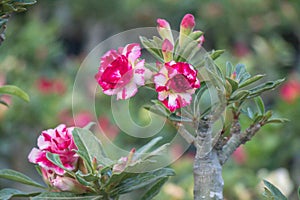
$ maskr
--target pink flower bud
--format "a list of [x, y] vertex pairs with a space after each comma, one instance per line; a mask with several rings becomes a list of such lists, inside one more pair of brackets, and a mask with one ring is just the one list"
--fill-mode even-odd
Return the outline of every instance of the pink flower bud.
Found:
[[195, 20], [193, 15], [191, 14], [186, 14], [183, 18], [181, 22], [181, 27], [183, 28], [192, 30], [194, 28], [195, 24]]
[[195, 20], [193, 15], [191, 14], [186, 14], [183, 18], [181, 22], [180, 28], [179, 41], [179, 46], [182, 46], [183, 44], [183, 42], [188, 35], [192, 32], [195, 26]]
[[52, 179], [52, 184], [53, 186], [61, 191], [65, 191], [72, 192], [78, 194], [86, 193], [88, 190], [88, 188], [83, 185], [81, 185], [78, 181], [74, 179], [69, 177], [65, 177], [57, 176], [53, 181]]
[[170, 26], [169, 24], [166, 20], [162, 19], [157, 19], [157, 29], [159, 34], [163, 40], [167, 39], [171, 42], [172, 46], [174, 43], [174, 41]]
[[171, 42], [167, 39], [166, 38], [163, 42], [162, 47], [162, 51], [165, 63], [166, 62], [171, 62], [169, 61], [173, 60], [173, 46]]

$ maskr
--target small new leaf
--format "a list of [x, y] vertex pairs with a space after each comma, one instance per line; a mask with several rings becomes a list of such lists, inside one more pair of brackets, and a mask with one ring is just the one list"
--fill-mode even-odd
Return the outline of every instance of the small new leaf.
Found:
[[265, 108], [264, 103], [261, 97], [259, 96], [254, 99], [257, 107], [261, 115], [264, 115], [265, 113]]
[[225, 51], [226, 50], [213, 50], [210, 54], [211, 59], [214, 60], [215, 60], [222, 55]]

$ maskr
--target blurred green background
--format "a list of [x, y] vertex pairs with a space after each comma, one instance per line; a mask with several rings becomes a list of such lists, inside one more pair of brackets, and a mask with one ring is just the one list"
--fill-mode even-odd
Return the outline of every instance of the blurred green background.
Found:
[[[0, 84], [14, 84], [27, 91], [31, 99], [28, 104], [18, 99], [2, 96], [0, 98], [9, 103], [10, 108], [0, 105], [0, 168], [10, 168], [21, 171], [38, 180], [34, 167], [27, 161], [27, 156], [32, 147], [36, 146], [36, 139], [42, 130], [55, 127], [61, 122], [72, 126], [75, 120], [77, 125], [83, 126], [95, 118], [92, 112], [82, 107], [72, 113], [72, 93], [75, 76], [85, 56], [99, 43], [113, 35], [129, 29], [143, 27], [155, 27], [157, 18], [168, 19], [173, 30], [178, 30], [181, 18], [188, 12], [196, 17], [196, 28], [205, 32], [204, 48], [208, 50], [217, 49], [225, 49], [226, 53], [216, 61], [221, 68], [228, 60], [235, 64], [244, 63], [252, 74], [262, 73], [267, 75], [267, 79], [287, 78], [286, 82], [278, 89], [263, 96], [269, 108], [272, 108], [277, 116], [289, 118], [290, 122], [280, 125], [269, 125], [263, 128], [254, 139], [236, 151], [231, 160], [225, 165], [223, 173], [225, 184], [225, 199], [259, 199], [261, 191], [260, 181], [265, 177], [292, 199], [296, 199], [296, 189], [300, 184], [300, 103], [300, 0], [294, 0], [188, 0], [184, 1], [174, 0], [155, 0], [151, 1], [133, 0], [88, 0], [49, 0], [38, 2], [24, 13], [14, 14], [10, 19], [6, 33], [7, 38], [0, 47]], [[172, 165], [177, 173], [163, 188], [157, 199], [185, 200], [192, 199], [192, 159], [193, 151], [191, 147], [183, 156]], [[110, 112], [110, 97], [101, 96], [97, 98], [100, 108], [96, 109], [97, 119], [106, 135], [117, 144], [127, 149], [141, 145], [139, 139], [128, 136], [117, 127]], [[170, 125], [160, 133], [168, 141], [174, 136], [174, 129]], [[142, 109], [137, 109], [133, 118], [143, 123], [147, 122]], [[180, 150], [180, 145], [172, 150], [172, 156], [176, 156]], [[0, 188], [14, 184], [0, 180]], [[247, 124], [246, 117], [242, 124]]]

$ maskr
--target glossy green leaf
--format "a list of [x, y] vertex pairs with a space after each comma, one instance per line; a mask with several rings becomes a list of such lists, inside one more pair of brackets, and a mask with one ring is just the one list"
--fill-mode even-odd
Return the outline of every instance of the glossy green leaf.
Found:
[[14, 181], [28, 185], [35, 186], [33, 187], [45, 188], [45, 187], [33, 180], [27, 176], [21, 173], [14, 170], [8, 169], [3, 169], [1, 170], [0, 171], [0, 178], [2, 178]]
[[250, 94], [249, 91], [245, 90], [242, 90], [234, 92], [229, 100], [229, 103], [237, 102], [238, 101], [242, 101]]
[[230, 84], [232, 88], [232, 92], [236, 91], [238, 88], [238, 83], [234, 80], [230, 78], [226, 78], [226, 79]]
[[278, 79], [280, 80], [273, 81], [269, 81], [260, 85], [257, 86], [249, 90], [250, 94], [248, 98], [252, 98], [258, 96], [262, 93], [266, 91], [271, 90], [275, 88], [281, 84], [285, 79]]
[[29, 102], [29, 96], [21, 89], [16, 86], [12, 85], [5, 85], [1, 87], [0, 88], [0, 94], [8, 94], [16, 96], [24, 100], [25, 101]]
[[96, 158], [98, 163], [102, 164], [104, 166], [111, 165], [113, 162], [108, 158], [107, 157], [105, 153], [101, 143], [98, 139], [93, 133], [86, 129], [78, 128], [74, 128], [73, 132], [72, 132], [74, 140], [75, 143], [78, 149], [77, 153], [84, 159], [91, 173], [92, 169], [92, 162], [94, 158]]
[[160, 191], [162, 187], [168, 179], [168, 177], [164, 177], [164, 178], [159, 179], [156, 183], [151, 186], [142, 197], [141, 200], [150, 200], [154, 198]]
[[19, 190], [11, 188], [5, 188], [1, 190], [0, 191], [0, 199], [3, 200], [8, 200], [14, 197], [32, 197], [37, 195], [40, 193], [25, 193]]
[[67, 192], [44, 192], [30, 199], [34, 200], [49, 199], [57, 199], [72, 200], [76, 199], [77, 200], [98, 200], [103, 199], [103, 197], [99, 195], [100, 196], [90, 195], [77, 195], [73, 193]]
[[135, 176], [121, 181], [119, 185], [111, 190], [109, 193], [114, 195], [119, 194], [123, 194], [139, 189], [143, 188], [147, 186], [151, 185], [157, 181], [165, 177], [167, 177], [175, 175], [174, 171], [172, 169], [168, 168], [163, 168], [158, 170], [150, 172], [142, 173]]
[[269, 119], [266, 123], [282, 123], [289, 122], [289, 119], [283, 118], [273, 118]]
[[260, 113], [260, 114], [264, 115], [265, 113], [265, 106], [263, 101], [261, 97], [259, 96], [254, 99], [257, 107]]
[[222, 55], [225, 51], [226, 50], [213, 50], [210, 54], [211, 59], [214, 60], [215, 60]]
[[242, 82], [239, 84], [239, 88], [242, 88], [247, 86], [259, 80], [265, 76], [266, 75], [257, 74], [259, 75], [256, 75], [252, 77], [251, 77], [243, 82]]
[[271, 193], [274, 198], [274, 200], [287, 200], [287, 199], [281, 192], [281, 191], [272, 184], [269, 182], [265, 180], [263, 180], [264, 183], [267, 188]]

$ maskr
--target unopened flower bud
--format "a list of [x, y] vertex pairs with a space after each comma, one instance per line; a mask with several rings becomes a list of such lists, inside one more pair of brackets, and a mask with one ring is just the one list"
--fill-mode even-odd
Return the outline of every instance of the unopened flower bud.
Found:
[[193, 15], [191, 14], [186, 14], [183, 18], [181, 22], [180, 28], [179, 41], [179, 45], [182, 46], [185, 36], [186, 37], [192, 32], [195, 26], [195, 20]]
[[174, 42], [174, 41], [170, 26], [168, 22], [166, 20], [162, 19], [157, 19], [157, 29], [159, 34], [163, 40], [168, 39], [172, 44], [173, 46]]
[[86, 193], [88, 190], [88, 188], [82, 185], [76, 180], [70, 177], [65, 177], [57, 176], [53, 181], [52, 179], [52, 184], [53, 186], [61, 191], [66, 191], [75, 193], [79, 194]]
[[169, 61], [173, 60], [173, 46], [171, 42], [167, 39], [166, 38], [163, 42], [162, 47], [162, 51], [165, 63], [166, 62], [171, 62]]

